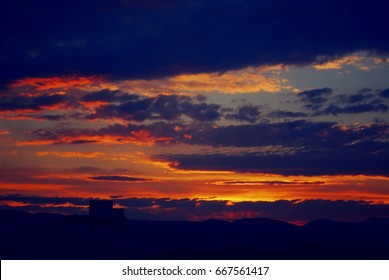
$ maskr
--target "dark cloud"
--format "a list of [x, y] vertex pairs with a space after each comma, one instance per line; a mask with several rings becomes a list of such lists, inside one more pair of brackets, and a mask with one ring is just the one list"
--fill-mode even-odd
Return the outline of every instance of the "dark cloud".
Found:
[[228, 114], [225, 116], [227, 120], [228, 119], [235, 120], [245, 122], [254, 123], [259, 120], [260, 114], [259, 106], [254, 105], [250, 104], [252, 105], [243, 105], [238, 108], [236, 113], [232, 114]]
[[315, 110], [321, 108], [322, 104], [327, 102], [330, 96], [333, 92], [334, 91], [330, 88], [322, 88], [318, 89], [314, 89], [301, 92], [297, 94], [297, 95], [301, 102], [306, 103], [305, 107], [308, 108]]
[[64, 206], [57, 206], [59, 205], [51, 206], [44, 206], [36, 204], [32, 204], [34, 205], [30, 205], [20, 206], [16, 207], [8, 205], [0, 205], [0, 210], [16, 210], [25, 211], [33, 213], [50, 213], [67, 215], [71, 214], [72, 215], [86, 215], [88, 214], [88, 210], [86, 208], [74, 207], [68, 205]]
[[[214, 200], [210, 201], [199, 199], [192, 199], [184, 198], [180, 199], [160, 198], [118, 198], [114, 202], [125, 208], [126, 215], [130, 219], [173, 220], [205, 220], [210, 218], [229, 219], [236, 219], [244, 217], [259, 218], [268, 218], [286, 221], [293, 221], [306, 222], [317, 219], [328, 219], [340, 221], [359, 221], [373, 217], [388, 217], [389, 209], [389, 205], [382, 203], [374, 203], [366, 201], [344, 200], [335, 200], [337, 201], [319, 199], [301, 200], [255, 201], [250, 201], [229, 203], [229, 201], [223, 200]], [[0, 206], [1, 209], [20, 209], [35, 212], [52, 212], [70, 214], [87, 214], [86, 208], [81, 208], [87, 206], [90, 198], [66, 197], [38, 197], [15, 195], [1, 195], [0, 201], [7, 202], [20, 202], [28, 205], [18, 207], [4, 206]], [[55, 207], [51, 207], [47, 205], [58, 205]], [[70, 206], [58, 207], [66, 204]]]
[[58, 205], [62, 204], [71, 203], [72, 205], [81, 206], [86, 206], [88, 205], [91, 198], [69, 197], [52, 197], [30, 196], [26, 196], [18, 194], [13, 194], [11, 195], [1, 195], [0, 197], [0, 201], [11, 201], [24, 203], [31, 204], [51, 204]]
[[[66, 94], [56, 94], [48, 93], [29, 96], [16, 92], [4, 96], [0, 96], [0, 111], [13, 113], [17, 113], [19, 118], [56, 121], [73, 119], [80, 120], [115, 119], [121, 119], [127, 121], [135, 121], [140, 122], [148, 120], [158, 120], [175, 121], [184, 118], [188, 118], [194, 121], [209, 122], [217, 121], [223, 117], [223, 107], [220, 105], [206, 102], [206, 98], [202, 95], [191, 97], [192, 96], [169, 95], [159, 95], [152, 97], [144, 96], [136, 94], [130, 94], [120, 91], [111, 91], [106, 89], [101, 91], [88, 93], [82, 95], [69, 92]], [[54, 111], [65, 108], [72, 109], [74, 112], [64, 112], [61, 114], [52, 114], [38, 115], [35, 113], [46, 109]], [[254, 108], [243, 108], [240, 114], [250, 122], [256, 113]], [[24, 110], [33, 111], [26, 114]]]
[[[24, 115], [26, 118], [30, 117], [36, 120], [42, 120], [57, 121], [61, 121], [69, 119], [69, 117], [65, 115], [61, 115], [55, 114], [51, 115], [47, 114], [43, 114], [41, 115]], [[22, 116], [23, 118], [23, 114]]]
[[143, 178], [133, 177], [117, 175], [106, 175], [104, 176], [95, 176], [89, 177], [89, 179], [97, 181], [121, 181], [134, 182], [138, 182], [149, 181], [149, 179]]
[[141, 125], [131, 124], [126, 125], [116, 124], [98, 129], [65, 129], [61, 128], [49, 129], [38, 129], [28, 134], [33, 137], [31, 140], [20, 142], [19, 145], [27, 145], [36, 141], [46, 140], [51, 141], [52, 144], [81, 144], [100, 143], [106, 140], [112, 144], [116, 144], [132, 142], [138, 142], [140, 145], [143, 141], [146, 145], [151, 143], [162, 144], [172, 144], [179, 143], [185, 140], [185, 136], [184, 131], [179, 131], [175, 128], [181, 124], [179, 122], [175, 123], [161, 122], [157, 122], [148, 125], [140, 124]]
[[379, 112], [387, 112], [389, 107], [385, 104], [358, 104], [360, 105], [346, 106], [342, 107], [334, 105], [330, 105], [324, 109], [316, 113], [316, 115], [325, 115], [329, 114], [333, 115], [344, 114], [358, 114], [362, 113]]
[[204, 129], [193, 132], [192, 137], [187, 143], [215, 146], [253, 147], [280, 146], [290, 151], [267, 151], [254, 153], [238, 154], [176, 154], [162, 155], [157, 158], [173, 162], [172, 167], [187, 170], [228, 170], [240, 172], [247, 172], [272, 173], [288, 175], [352, 174], [389, 175], [389, 170], [384, 163], [389, 160], [387, 134], [387, 124], [380, 124], [356, 127], [351, 126], [347, 127], [338, 126], [333, 123], [313, 123], [302, 121], [291, 122], [221, 127]]
[[[301, 120], [296, 121], [289, 121], [274, 123], [265, 123], [238, 125], [218, 126], [199, 124], [187, 124], [164, 122], [158, 122], [148, 125], [137, 125], [133, 124], [123, 125], [118, 124], [112, 125], [99, 129], [41, 129], [33, 131], [29, 134], [36, 140], [51, 140], [55, 143], [74, 143], [68, 141], [74, 139], [92, 139], [97, 136], [101, 137], [108, 136], [115, 138], [118, 144], [127, 138], [132, 137], [140, 131], [147, 131], [150, 137], [155, 137], [156, 143], [165, 144], [184, 143], [192, 145], [197, 145], [217, 147], [247, 147], [280, 146], [298, 148], [302, 148], [306, 150], [327, 150], [333, 148], [340, 148], [358, 142], [370, 141], [371, 142], [387, 139], [387, 133], [388, 125], [384, 124], [375, 124], [363, 126], [352, 126], [342, 127], [333, 122], [312, 122]], [[160, 143], [157, 139], [161, 139]]]
[[346, 95], [346, 94], [341, 95], [337, 96], [338, 101], [351, 104], [360, 103], [369, 100], [369, 101], [376, 96], [372, 89], [368, 88], [364, 88], [362, 89], [361, 89], [355, 94]]
[[184, 170], [206, 170], [244, 172], [259, 173], [266, 173], [288, 175], [304, 175], [308, 176], [319, 175], [380, 175], [389, 176], [389, 171], [385, 164], [389, 160], [388, 145], [379, 143], [365, 143], [352, 148], [342, 148], [322, 150], [306, 152], [297, 152], [293, 154], [243, 154], [237, 155], [215, 154], [193, 154], [159, 155], [158, 159], [172, 162], [171, 167]]
[[230, 170], [240, 172], [262, 172], [290, 175], [353, 174], [389, 175], [389, 171], [384, 163], [389, 160], [388, 132], [388, 125], [379, 123], [366, 125], [358, 125], [340, 126], [333, 122], [311, 122], [301, 120], [273, 123], [264, 123], [240, 125], [218, 126], [193, 123], [186, 124], [166, 122], [158, 122], [147, 125], [137, 125], [133, 124], [125, 125], [116, 124], [99, 129], [79, 129], [75, 130], [57, 129], [42, 129], [34, 131], [29, 134], [33, 141], [42, 141], [47, 144], [48, 139], [54, 144], [66, 144], [101, 143], [107, 143], [105, 139], [114, 144], [126, 143], [170, 145], [181, 144], [209, 147], [258, 148], [257, 151], [244, 152], [193, 154], [170, 154], [155, 156], [159, 160], [166, 160], [172, 163], [172, 168], [200, 170]]
[[268, 117], [273, 118], [279, 119], [290, 118], [305, 118], [309, 116], [307, 113], [299, 112], [288, 111], [282, 110], [275, 110], [267, 115]]
[[65, 95], [57, 94], [53, 94], [49, 95], [45, 94], [40, 96], [32, 97], [18, 95], [16, 96], [6, 96], [0, 97], [0, 111], [10, 111], [27, 110], [40, 111], [47, 107], [51, 107], [56, 105], [63, 104], [69, 101], [69, 97]]
[[148, 97], [116, 91], [102, 90], [104, 91], [90, 93], [84, 96], [80, 101], [87, 102], [108, 102], [108, 104], [99, 106], [94, 114], [87, 116], [90, 119], [107, 119], [114, 118], [123, 119], [128, 121], [132, 120], [136, 121], [153, 120], [163, 120], [174, 121], [186, 117], [196, 121], [208, 122], [216, 121], [222, 117], [221, 106], [213, 103], [207, 103], [204, 96], [198, 96], [194, 97], [174, 95], [159, 95], [155, 97]]
[[380, 96], [383, 98], [389, 98], [389, 88], [384, 90], [383, 89], [380, 93]]
[[[202, 95], [195, 96], [169, 95], [144, 96], [137, 94], [131, 94], [121, 91], [112, 91], [107, 89], [100, 91], [81, 94], [73, 94], [69, 92], [65, 94], [47, 93], [28, 96], [22, 93], [9, 94], [0, 97], [0, 111], [17, 114], [13, 116], [2, 115], [3, 118], [46, 120], [52, 121], [118, 119], [126, 121], [142, 122], [147, 121], [170, 121], [174, 122], [190, 120], [196, 122], [216, 122], [224, 119], [254, 124], [262, 120], [267, 122], [266, 117], [276, 119], [303, 119], [310, 116], [369, 113], [374, 112], [388, 112], [389, 104], [385, 96], [385, 91], [364, 88], [353, 94], [334, 94], [332, 88], [322, 88], [297, 93], [298, 102], [302, 103], [305, 110], [311, 113], [282, 110], [269, 111], [266, 115], [262, 115], [260, 110], [261, 106], [253, 104], [237, 104], [235, 108], [228, 108], [219, 104], [207, 102], [207, 98]], [[37, 114], [43, 110], [51, 110], [53, 114]], [[59, 109], [69, 109], [60, 113]]]
[[387, 138], [386, 131], [387, 125], [378, 125], [367, 126], [360, 130], [351, 126], [350, 129], [344, 129], [333, 122], [312, 122], [301, 120], [296, 121], [289, 121], [273, 123], [264, 123], [245, 125], [235, 125], [215, 127], [209, 126], [189, 126], [184, 132], [193, 136], [185, 142], [189, 144], [206, 145], [216, 147], [224, 146], [245, 147], [257, 147], [278, 145], [299, 148], [314, 149], [318, 150], [323, 149], [328, 149], [332, 147], [340, 147], [361, 140]]
[[[85, 94], [80, 100], [84, 102], [94, 102], [98, 101], [103, 102], [110, 102], [120, 100], [120, 96], [122, 95], [120, 91], [113, 91], [106, 89], [97, 92], [93, 92]], [[132, 96], [135, 100], [139, 97], [135, 95], [126, 95], [128, 99], [133, 99], [131, 98]]]
[[[337, 134], [342, 133], [335, 124], [330, 122], [317, 123], [313, 123], [305, 121], [293, 121], [295, 122], [264, 123], [245, 125], [235, 125], [215, 127], [216, 126], [201, 124], [182, 124], [178, 122], [158, 122], [148, 125], [142, 124], [138, 125], [134, 124], [123, 125], [119, 124], [112, 125], [99, 129], [41, 129], [31, 132], [30, 135], [36, 140], [52, 140], [55, 144], [64, 143], [75, 144], [70, 140], [79, 141], [95, 141], [96, 136], [101, 137], [108, 136], [112, 138], [116, 138], [117, 144], [141, 131], [146, 131], [157, 140], [162, 139], [160, 143], [171, 144], [184, 142], [191, 145], [217, 146], [254, 147], [270, 145], [301, 145], [297, 142], [306, 143], [318, 140], [324, 141], [324, 138], [318, 138], [322, 135], [327, 134], [328, 140], [336, 140]], [[185, 137], [185, 135], [190, 135], [190, 137]], [[166, 142], [166, 138], [171, 139]]]
[[293, 180], [285, 181], [275, 180], [271, 181], [267, 180], [247, 180], [249, 181], [241, 180], [236, 180], [234, 181], [222, 181], [221, 183], [225, 185], [251, 185], [249, 184], [256, 185], [320, 185], [326, 183], [323, 181], [311, 181]]
[[313, 116], [327, 115], [350, 114], [375, 113], [384, 113], [388, 111], [389, 107], [389, 103], [384, 99], [385, 91], [374, 91], [369, 88], [364, 88], [353, 94], [333, 94], [333, 90], [329, 88], [325, 88], [323, 89], [316, 89], [302, 92], [298, 94], [299, 101], [303, 103], [305, 108], [311, 110]]
[[2, 14], [0, 21], [2, 40], [0, 62], [2, 66], [1, 85], [17, 78], [73, 74], [88, 75], [107, 75], [115, 79], [164, 76], [180, 73], [224, 71], [243, 67], [278, 63], [287, 64], [303, 64], [335, 57], [355, 51], [368, 50], [385, 53], [389, 50], [389, 39], [381, 33], [389, 27], [386, 19], [389, 9], [389, 4], [383, 0], [359, 1], [337, 0], [321, 1], [299, 0], [277, 0], [253, 1], [245, 0], [145, 1], [141, 5], [139, 1], [70, 1], [28, 0], [14, 1], [2, 1]]
[[130, 101], [117, 105], [110, 104], [101, 106], [96, 109], [96, 113], [88, 117], [92, 119], [97, 119], [101, 118], [104, 119], [119, 118], [123, 119], [139, 121], [143, 121], [151, 117], [151, 110], [152, 100], [148, 98], [140, 99], [142, 98], [137, 98], [137, 99]]
[[195, 104], [188, 102], [186, 102], [182, 104], [182, 111], [186, 113], [186, 115], [187, 115], [194, 120], [203, 122], [207, 122], [214, 121], [220, 118], [221, 116], [219, 110], [222, 106], [215, 104], [209, 104], [202, 102], [204, 103]]

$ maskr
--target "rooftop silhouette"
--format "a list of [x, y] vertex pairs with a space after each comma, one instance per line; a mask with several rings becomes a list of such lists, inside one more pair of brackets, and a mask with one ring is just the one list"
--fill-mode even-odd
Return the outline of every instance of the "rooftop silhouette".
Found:
[[109, 220], [116, 220], [125, 219], [124, 212], [124, 208], [113, 208], [113, 201], [111, 200], [90, 200], [89, 203], [89, 217], [94, 219]]

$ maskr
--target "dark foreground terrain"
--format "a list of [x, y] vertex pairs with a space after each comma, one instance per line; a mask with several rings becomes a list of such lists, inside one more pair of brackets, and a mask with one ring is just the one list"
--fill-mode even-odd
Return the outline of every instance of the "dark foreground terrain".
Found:
[[52, 214], [34, 214], [18, 211], [0, 211], [0, 255], [1, 259], [389, 259], [389, 219], [372, 218], [361, 223], [351, 223], [317, 220], [303, 226], [297, 226], [283, 222], [266, 219], [248, 219], [231, 222], [212, 220], [202, 222], [170, 221], [166, 222], [146, 221], [123, 221], [93, 220], [86, 216], [67, 216]]

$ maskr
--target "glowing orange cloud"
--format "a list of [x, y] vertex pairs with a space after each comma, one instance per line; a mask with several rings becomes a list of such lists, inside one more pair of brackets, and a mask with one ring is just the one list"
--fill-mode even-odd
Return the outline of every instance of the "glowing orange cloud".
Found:
[[168, 142], [174, 139], [173, 138], [165, 137], [156, 137], [152, 136], [150, 132], [144, 129], [137, 131], [131, 131], [129, 136], [126, 137], [113, 135], [62, 135], [55, 139], [41, 139], [25, 141], [20, 141], [16, 142], [16, 146], [38, 146], [56, 144], [65, 144], [82, 143], [105, 144], [133, 144], [141, 146], [152, 146], [157, 143], [164, 142]]
[[31, 205], [30, 203], [19, 202], [15, 201], [0, 201], [0, 205], [2, 205], [14, 207], [21, 207]]
[[285, 68], [281, 65], [274, 65], [254, 68], [250, 67], [238, 70], [233, 70], [222, 73], [212, 73], [184, 74], [162, 79], [146, 80], [129, 80], [113, 84], [109, 88], [114, 91], [118, 89], [130, 92], [141, 92], [145, 94], [162, 94], [195, 93], [217, 92], [227, 94], [244, 93], [267, 92], [279, 92], [283, 90], [292, 90], [293, 88], [288, 85], [288, 81], [280, 76], [280, 71]]
[[104, 82], [104, 78], [94, 76], [86, 77], [77, 77], [73, 76], [71, 77], [67, 77], [59, 78], [61, 77], [38, 78], [26, 78], [14, 81], [10, 85], [11, 88], [30, 86], [38, 90], [44, 90], [61, 88], [64, 89], [68, 89], [72, 87], [82, 87], [87, 85], [91, 85]]
[[359, 70], [368, 71], [375, 65], [387, 63], [387, 59], [383, 59], [374, 57], [370, 57], [363, 53], [357, 53], [350, 55], [346, 56], [329, 61], [322, 63], [318, 63], [313, 65], [314, 68], [320, 70], [336, 70], [344, 68], [346, 66], [352, 66]]
[[79, 102], [83, 107], [84, 105], [84, 108], [92, 112], [97, 108], [103, 105], [105, 105], [109, 104], [109, 103], [105, 101], [101, 101], [85, 102], [81, 101]]
[[[284, 65], [271, 65], [270, 66], [254, 67], [249, 67], [238, 70], [233, 70], [221, 73], [217, 72], [193, 74], [185, 74], [159, 79], [146, 79], [128, 80], [116, 82], [111, 82], [102, 77], [93, 76], [79, 77], [74, 76], [62, 77], [50, 77], [26, 78], [14, 81], [9, 86], [13, 88], [33, 87], [34, 89], [39, 91], [56, 89], [58, 94], [64, 94], [71, 88], [81, 89], [87, 91], [92, 91], [106, 89], [140, 93], [147, 94], [166, 94], [195, 93], [218, 92], [227, 94], [244, 93], [269, 92], [279, 92], [283, 90], [295, 90], [288, 83], [288, 79], [282, 78], [279, 71], [287, 69]], [[94, 108], [100, 104], [87, 104]], [[28, 95], [32, 93], [23, 93]]]
[[153, 145], [158, 142], [168, 142], [172, 140], [173, 140], [173, 138], [167, 137], [156, 137], [152, 136], [150, 132], [146, 130], [142, 129], [138, 131], [132, 131], [131, 134], [134, 137], [130, 137], [132, 143], [139, 145], [147, 145], [145, 146]]
[[38, 156], [54, 156], [66, 158], [72, 158], [76, 157], [87, 158], [95, 158], [104, 155], [104, 153], [96, 152], [71, 152], [51, 151], [42, 151], [35, 154]]

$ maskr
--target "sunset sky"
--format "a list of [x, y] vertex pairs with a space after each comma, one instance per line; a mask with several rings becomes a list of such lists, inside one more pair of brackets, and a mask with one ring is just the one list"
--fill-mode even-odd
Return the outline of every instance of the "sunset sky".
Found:
[[89, 198], [113, 198], [130, 219], [179, 220], [231, 219], [265, 217], [300, 223], [320, 218], [348, 221], [358, 221], [374, 216], [389, 217], [389, 2], [384, 0], [357, 1], [339, 0], [320, 1], [298, 0], [186, 0], [84, 0], [7, 0], [1, 2], [0, 89], [0, 209], [18, 209], [36, 212], [49, 212], [86, 215]]

